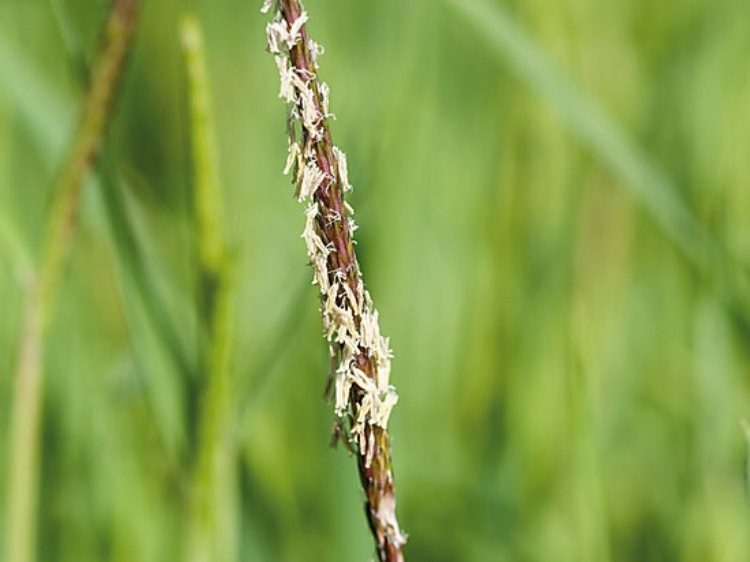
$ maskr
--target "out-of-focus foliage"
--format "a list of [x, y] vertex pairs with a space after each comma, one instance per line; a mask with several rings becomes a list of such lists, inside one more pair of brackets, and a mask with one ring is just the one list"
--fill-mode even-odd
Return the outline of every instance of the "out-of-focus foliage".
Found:
[[[734, 562], [750, 558], [750, 517], [745, 484], [745, 440], [738, 420], [750, 415], [748, 269], [750, 262], [750, 72], [750, 4], [743, 0], [648, 1], [644, 0], [394, 0], [366, 1], [307, 0], [312, 36], [326, 47], [320, 74], [331, 85], [334, 141], [348, 153], [361, 265], [395, 352], [393, 379], [401, 398], [391, 423], [402, 524], [410, 534], [408, 558], [421, 561], [639, 561]], [[46, 363], [39, 542], [40, 560], [153, 562], [182, 559], [189, 469], [195, 456], [197, 330], [194, 273], [197, 243], [190, 227], [190, 158], [185, 81], [176, 27], [185, 3], [146, 0], [137, 42], [100, 171], [87, 185], [80, 233], [56, 311]], [[204, 25], [238, 301], [232, 408], [237, 449], [234, 504], [224, 515], [237, 540], [237, 560], [324, 561], [367, 560], [371, 552], [353, 460], [328, 448], [332, 411], [321, 399], [328, 363], [302, 241], [303, 214], [282, 171], [286, 151], [284, 116], [273, 59], [265, 52], [265, 21], [256, 2], [202, 0], [194, 6]], [[51, 193], [72, 136], [83, 89], [80, 68], [89, 62], [107, 3], [103, 0], [5, 0], [0, 8], [0, 483], [7, 476], [7, 425], [25, 280], [36, 259]], [[135, 244], [122, 243], [127, 225], [112, 223], [104, 193], [115, 194], [117, 207], [135, 233]], [[4, 485], [0, 490], [0, 530], [7, 517]]]

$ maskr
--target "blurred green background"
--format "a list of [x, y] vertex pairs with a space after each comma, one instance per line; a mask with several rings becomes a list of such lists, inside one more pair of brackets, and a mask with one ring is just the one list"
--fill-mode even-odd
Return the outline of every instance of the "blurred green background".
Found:
[[[401, 524], [409, 534], [408, 559], [422, 561], [740, 561], [750, 559], [750, 517], [745, 478], [746, 443], [739, 420], [750, 415], [748, 269], [750, 262], [750, 4], [745, 0], [430, 0], [307, 0], [311, 35], [326, 47], [320, 75], [331, 85], [334, 141], [348, 153], [360, 263], [395, 353], [393, 380], [401, 397], [391, 421]], [[100, 171], [86, 184], [81, 228], [59, 298], [46, 356], [38, 538], [40, 561], [168, 561], [181, 559], [196, 423], [194, 385], [197, 339], [187, 94], [176, 24], [187, 2], [147, 1]], [[274, 60], [266, 53], [261, 1], [203, 1], [192, 4], [204, 26], [237, 299], [230, 414], [235, 445], [224, 504], [229, 560], [364, 561], [373, 557], [353, 458], [328, 448], [333, 411], [321, 398], [329, 365], [301, 233], [305, 217], [282, 170], [287, 149]], [[105, 0], [1, 0], [0, 25], [0, 483], [7, 481], [8, 424], [25, 281], [37, 258], [55, 179], [63, 167], [83, 96], [79, 56], [90, 62], [107, 5]], [[103, 190], [113, 192], [135, 235], [135, 246], [123, 246], [123, 227], [109, 220]], [[5, 541], [7, 485], [0, 486], [0, 548]], [[145, 281], [153, 297], [151, 305], [137, 285]]]

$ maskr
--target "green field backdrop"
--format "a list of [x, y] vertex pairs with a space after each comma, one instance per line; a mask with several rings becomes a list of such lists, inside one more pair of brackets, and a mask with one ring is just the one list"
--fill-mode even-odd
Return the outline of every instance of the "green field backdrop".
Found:
[[[310, 34], [325, 47], [320, 76], [331, 85], [334, 142], [348, 153], [360, 264], [395, 354], [392, 378], [401, 398], [391, 420], [400, 520], [410, 538], [406, 553], [410, 562], [741, 562], [750, 559], [750, 507], [746, 485], [746, 440], [740, 421], [750, 414], [750, 7], [746, 0], [307, 0]], [[80, 228], [60, 291], [44, 362], [43, 421], [39, 475], [38, 560], [61, 562], [168, 562], [186, 559], [187, 514], [199, 424], [200, 380], [188, 95], [178, 31], [179, 17], [192, 7], [204, 29], [233, 278], [235, 313], [225, 473], [220, 490], [222, 562], [366, 562], [374, 557], [353, 457], [329, 447], [333, 411], [322, 398], [329, 366], [302, 234], [305, 215], [282, 171], [286, 155], [285, 116], [274, 59], [265, 51], [265, 22], [260, 0], [147, 1], [101, 161], [84, 186]], [[102, 0], [0, 0], [0, 552], [8, 540], [9, 425], [25, 287], [38, 259], [57, 179], [65, 164], [108, 1]]]

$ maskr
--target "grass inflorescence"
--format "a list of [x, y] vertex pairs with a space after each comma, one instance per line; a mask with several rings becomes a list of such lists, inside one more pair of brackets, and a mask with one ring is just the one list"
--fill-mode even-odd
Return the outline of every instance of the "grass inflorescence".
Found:
[[[284, 172], [293, 176], [298, 200], [307, 204], [305, 227], [302, 234], [310, 263], [314, 270], [313, 283], [319, 287], [323, 323], [332, 362], [335, 414], [349, 423], [343, 435], [353, 446], [358, 462], [361, 482], [365, 492], [369, 523], [375, 538], [378, 555], [382, 561], [403, 560], [403, 547], [406, 541], [397, 521], [395, 492], [388, 425], [389, 414], [399, 398], [390, 382], [391, 354], [388, 340], [380, 332], [378, 313], [364, 284], [354, 248], [353, 233], [356, 227], [351, 206], [345, 201], [344, 194], [351, 189], [346, 156], [332, 141], [329, 125], [329, 87], [318, 79], [318, 59], [323, 49], [307, 35], [308, 15], [297, 1], [278, 1], [273, 20], [267, 25], [268, 47], [278, 67], [280, 83], [279, 95], [288, 105], [288, 159]], [[269, 11], [273, 6], [273, 2], [266, 2], [262, 10]], [[337, 424], [335, 431], [344, 426]]]

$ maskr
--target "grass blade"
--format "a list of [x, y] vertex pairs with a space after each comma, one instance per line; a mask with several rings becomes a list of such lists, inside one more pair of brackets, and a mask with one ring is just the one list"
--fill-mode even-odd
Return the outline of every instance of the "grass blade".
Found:
[[189, 99], [189, 111], [192, 142], [194, 212], [194, 225], [198, 247], [198, 271], [201, 365], [197, 453], [193, 474], [187, 555], [192, 562], [236, 559], [236, 538], [232, 530], [234, 526], [233, 472], [235, 461], [234, 444], [229, 429], [234, 410], [230, 384], [233, 325], [234, 296], [227, 243], [225, 238], [222, 194], [220, 184], [210, 89], [202, 30], [197, 18], [188, 13], [180, 21], [180, 35], [185, 61]]
[[475, 28], [511, 70], [538, 96], [550, 105], [581, 143], [615, 174], [664, 232], [689, 260], [701, 267], [709, 266], [716, 257], [713, 243], [681, 198], [676, 186], [638, 145], [631, 140], [613, 118], [589, 95], [575, 84], [551, 59], [528, 33], [498, 3], [492, 4], [485, 0], [445, 0], [448, 6]]
[[119, 81], [135, 26], [138, 3], [133, 0], [115, 0], [107, 22], [105, 36], [86, 100], [79, 130], [74, 142], [70, 159], [55, 193], [56, 198], [50, 219], [38, 274], [29, 291], [19, 355], [11, 422], [11, 461], [9, 482], [9, 501], [7, 562], [29, 562], [34, 560], [37, 493], [36, 485], [40, 444], [42, 367], [45, 338], [63, 271], [69, 255], [77, 225], [77, 217], [83, 181], [101, 146]]

